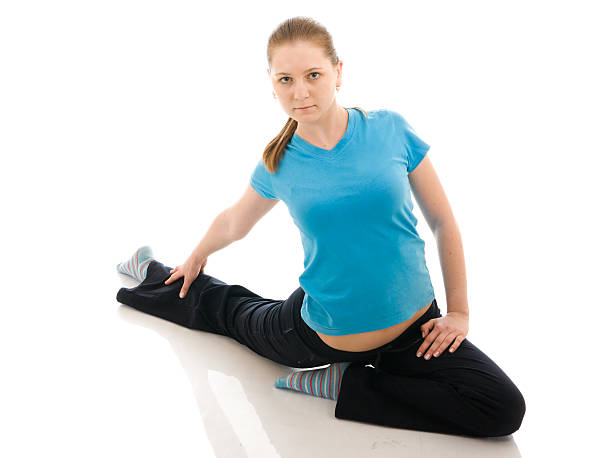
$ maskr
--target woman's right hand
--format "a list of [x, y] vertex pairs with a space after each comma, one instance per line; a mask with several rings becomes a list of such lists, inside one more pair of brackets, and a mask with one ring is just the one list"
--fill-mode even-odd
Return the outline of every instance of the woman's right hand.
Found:
[[204, 274], [204, 267], [207, 262], [207, 257], [201, 261], [197, 260], [190, 256], [183, 264], [174, 268], [170, 271], [171, 275], [164, 283], [167, 285], [172, 283], [179, 278], [184, 277], [184, 282], [179, 294], [179, 298], [184, 298], [187, 293], [189, 288], [200, 272]]

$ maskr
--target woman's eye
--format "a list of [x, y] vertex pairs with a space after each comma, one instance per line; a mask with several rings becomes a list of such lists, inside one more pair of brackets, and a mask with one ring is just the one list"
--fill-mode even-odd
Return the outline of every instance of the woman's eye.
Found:
[[[286, 77], [282, 77], [278, 80], [282, 83], [286, 82], [284, 81], [282, 81], [286, 78], [290, 78], [285, 76]], [[314, 75], [312, 74], [320, 75], [320, 72], [312, 72], [308, 75]], [[316, 78], [310, 78], [313, 79], [318, 79], [318, 77]]]

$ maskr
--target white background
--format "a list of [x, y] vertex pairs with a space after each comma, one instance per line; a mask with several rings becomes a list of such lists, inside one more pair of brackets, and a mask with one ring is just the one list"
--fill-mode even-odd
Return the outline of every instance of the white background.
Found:
[[[609, 357], [610, 199], [611, 109], [610, 16], [603, 1], [272, 2], [122, 1], [19, 1], [0, 3], [0, 189], [2, 197], [2, 270], [0, 452], [3, 456], [325, 456], [331, 451], [359, 456], [550, 456], [563, 453], [602, 456], [609, 447]], [[115, 301], [117, 288], [135, 284], [117, 274], [114, 267], [141, 245], [151, 244], [158, 259], [171, 267], [185, 260], [217, 214], [239, 199], [264, 148], [288, 119], [272, 95], [265, 57], [268, 36], [281, 21], [296, 15], [312, 16], [329, 29], [344, 67], [340, 105], [399, 110], [431, 148], [429, 155], [445, 189], [461, 231], [466, 260], [471, 318], [468, 338], [502, 367], [523, 393], [528, 408], [521, 429], [504, 440], [481, 440], [387, 428], [333, 419], [334, 402], [273, 388], [274, 379], [290, 370], [267, 361], [227, 338], [191, 331], [135, 311]], [[284, 299], [296, 288], [303, 266], [299, 233], [281, 202], [242, 240], [208, 257], [207, 273], [271, 298]], [[444, 314], [447, 305], [435, 241], [415, 202], [415, 209], [438, 302]]]

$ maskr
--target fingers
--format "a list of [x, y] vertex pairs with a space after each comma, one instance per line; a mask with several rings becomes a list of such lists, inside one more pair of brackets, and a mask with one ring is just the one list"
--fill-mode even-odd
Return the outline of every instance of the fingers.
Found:
[[193, 281], [194, 280], [186, 277], [185, 278], [184, 283], [179, 294], [180, 299], [184, 298], [188, 291], [190, 286]]
[[[179, 293], [179, 296], [181, 299], [185, 297], [193, 280], [187, 277], [185, 277], [183, 285]], [[175, 272], [163, 283], [167, 285], [172, 283], [183, 276], [182, 272], [175, 271]]]
[[447, 348], [454, 338], [456, 334], [450, 333], [443, 336], [441, 332], [440, 334], [434, 343], [427, 352], [425, 356], [426, 359], [429, 359], [430, 355], [437, 357]]
[[422, 333], [422, 337], [424, 337], [434, 328], [436, 319], [432, 319], [422, 325], [421, 327]]
[[183, 277], [183, 273], [178, 271], [178, 267], [176, 267], [172, 269], [171, 268], [170, 272], [172, 275], [163, 283], [167, 285], [172, 283], [179, 278]]
[[454, 352], [459, 346], [463, 340], [464, 340], [465, 336], [458, 334], [455, 339], [455, 340], [454, 344], [450, 347], [449, 352]]
[[454, 332], [443, 333], [434, 329], [427, 337], [418, 349], [416, 357], [421, 357], [425, 353], [424, 359], [429, 360], [432, 356], [437, 358], [446, 350], [451, 343], [453, 344], [448, 351], [452, 353], [459, 347], [460, 343], [464, 340], [465, 336]]
[[423, 342], [419, 347], [417, 351], [417, 357], [420, 357], [426, 350], [434, 340], [437, 334], [432, 334], [431, 332], [434, 327], [435, 323], [435, 319], [431, 319], [425, 323], [421, 327], [422, 337], [425, 338]]
[[178, 296], [182, 299], [187, 295], [189, 289], [195, 278], [196, 277], [189, 276], [189, 268], [186, 276], [181, 266], [178, 266], [170, 270], [170, 277], [165, 280], [164, 284], [168, 285], [172, 283], [178, 279], [184, 276], [184, 281]]
[[[436, 340], [440, 335], [440, 331], [434, 329], [429, 333], [417, 350], [416, 356], [421, 357], [426, 351], [425, 359], [430, 359], [432, 352], [430, 347]], [[439, 341], [436, 343], [438, 344], [441, 342]]]

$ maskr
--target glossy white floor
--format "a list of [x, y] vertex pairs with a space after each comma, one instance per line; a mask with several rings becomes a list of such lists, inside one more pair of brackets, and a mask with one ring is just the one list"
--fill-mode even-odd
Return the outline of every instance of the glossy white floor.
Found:
[[[115, 264], [129, 249], [119, 240], [120, 234], [110, 221], [89, 234], [94, 225], [82, 225], [77, 214], [69, 218], [61, 205], [59, 224], [52, 221], [50, 211], [35, 216], [24, 213], [22, 229], [33, 238], [36, 231], [41, 234], [25, 252], [40, 255], [27, 260], [17, 257], [23, 245], [5, 247], [16, 263], [13, 270], [5, 267], [3, 278], [9, 287], [3, 299], [2, 358], [5, 375], [2, 382], [2, 456], [129, 456], [306, 457], [351, 456], [482, 457], [559, 456], [565, 451], [586, 451], [585, 456], [601, 456], [606, 436], [605, 411], [609, 408], [608, 381], [600, 368], [608, 359], [601, 332], [610, 315], [604, 299], [585, 291], [585, 299], [579, 302], [572, 296], [576, 289], [564, 288], [559, 292], [534, 288], [534, 283], [551, 286], [568, 284], [552, 280], [561, 271], [550, 264], [546, 269], [530, 264], [512, 273], [500, 262], [494, 274], [479, 271], [475, 262], [472, 270], [485, 292], [473, 293], [470, 339], [496, 361], [518, 385], [526, 398], [527, 412], [521, 429], [510, 437], [481, 439], [389, 428], [334, 419], [334, 402], [272, 387], [275, 379], [291, 370], [267, 360], [226, 337], [190, 330], [139, 312], [115, 302], [117, 288], [136, 284], [115, 272]], [[238, 274], [231, 274], [232, 264], [255, 265], [254, 259], [263, 255], [258, 243], [272, 241], [264, 232], [269, 222], [262, 222], [262, 228], [210, 259], [210, 274], [249, 286], [256, 291], [272, 291], [274, 279], [262, 280], [266, 274], [253, 268], [250, 282], [245, 267], [237, 267]], [[521, 295], [520, 316], [512, 312], [514, 292], [496, 294], [490, 289], [495, 281], [525, 284], [533, 294], [528, 298]], [[288, 295], [296, 283], [277, 275]], [[275, 248], [269, 256], [283, 258]], [[284, 297], [280, 291], [268, 297]], [[126, 229], [131, 239], [139, 236]], [[179, 255], [163, 256], [158, 257], [179, 259]]]

